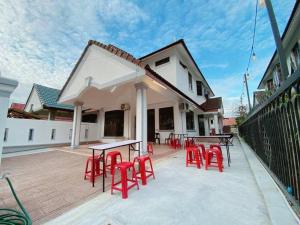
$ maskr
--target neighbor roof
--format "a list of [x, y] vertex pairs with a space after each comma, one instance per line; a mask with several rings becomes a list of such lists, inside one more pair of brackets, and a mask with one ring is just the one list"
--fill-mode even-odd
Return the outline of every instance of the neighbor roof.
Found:
[[174, 91], [186, 99], [194, 104], [199, 108], [203, 110], [204, 110], [200, 105], [181, 91], [161, 76], [151, 69], [149, 65], [144, 65], [144, 63], [139, 59], [137, 59], [133, 56], [127, 52], [115, 46], [110, 44], [106, 45], [97, 41], [91, 40], [90, 40], [87, 45], [81, 56], [77, 62], [69, 77], [60, 93], [59, 92], [58, 99], [59, 99], [62, 93], [66, 87], [68, 83], [72, 77], [88, 49], [90, 45], [95, 45], [104, 49], [112, 53], [113, 54], [118, 56], [142, 68], [146, 71], [146, 75], [152, 78], [157, 80], [167, 86]]
[[233, 126], [237, 125], [236, 120], [236, 119], [232, 117], [233, 118], [224, 118], [223, 121], [223, 126]]
[[217, 111], [217, 110], [222, 108], [222, 97], [217, 97], [215, 98], [210, 98], [206, 100], [207, 101], [202, 104], [201, 105], [201, 106], [206, 112]]
[[57, 103], [57, 101], [60, 91], [59, 89], [56, 89], [44, 86], [37, 84], [33, 84], [33, 89], [31, 90], [35, 89], [42, 104], [44, 108], [49, 108], [65, 110], [72, 111], [74, 109], [72, 105], [62, 104]]

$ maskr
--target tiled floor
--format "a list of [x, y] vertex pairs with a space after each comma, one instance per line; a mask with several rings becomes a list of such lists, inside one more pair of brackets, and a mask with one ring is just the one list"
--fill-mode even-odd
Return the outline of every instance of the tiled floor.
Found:
[[[62, 147], [51, 149], [52, 151], [34, 154], [10, 157], [2, 159], [1, 172], [8, 170], [11, 174], [10, 178], [19, 197], [32, 218], [35, 224], [40, 224], [51, 219], [88, 200], [102, 193], [102, 179], [98, 177], [95, 184], [95, 188], [92, 188], [91, 182], [83, 180], [85, 165], [87, 156], [91, 155], [91, 151], [87, 149], [87, 145], [83, 145], [78, 150], [73, 150], [68, 147]], [[0, 208], [5, 207], [15, 207], [16, 205], [6, 182], [0, 179]], [[154, 163], [154, 168], [156, 162], [169, 156], [176, 151], [164, 145], [154, 145], [154, 153], [153, 157]], [[128, 148], [124, 147], [120, 149], [125, 160], [128, 156]], [[110, 183], [110, 175], [106, 180], [106, 189], [109, 189]]]

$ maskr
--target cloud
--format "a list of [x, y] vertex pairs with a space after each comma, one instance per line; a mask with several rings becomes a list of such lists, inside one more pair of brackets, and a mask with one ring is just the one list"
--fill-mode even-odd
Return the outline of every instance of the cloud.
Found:
[[[250, 51], [255, 9], [255, 0], [237, 0], [233, 1], [223, 0], [181, 0], [147, 1], [98, 0], [92, 1], [85, 0], [81, 1], [77, 0], [72, 1], [54, 0], [33, 1], [26, 0], [22, 1], [0, 1], [0, 68], [2, 75], [19, 80], [20, 84], [12, 97], [15, 101], [25, 102], [33, 82], [57, 88], [61, 88], [66, 80], [89, 39], [94, 39], [106, 43], [114, 44], [138, 57], [144, 55], [183, 37], [192, 54], [216, 95], [222, 96], [226, 113], [230, 113], [233, 104], [239, 101], [242, 91], [243, 78]], [[257, 33], [254, 50], [257, 56], [257, 61], [251, 63], [249, 84], [250, 92], [255, 90], [275, 49], [272, 33], [266, 9], [258, 10]], [[272, 0], [274, 9], [281, 33], [282, 33], [290, 14], [295, 1], [288, 1]]]

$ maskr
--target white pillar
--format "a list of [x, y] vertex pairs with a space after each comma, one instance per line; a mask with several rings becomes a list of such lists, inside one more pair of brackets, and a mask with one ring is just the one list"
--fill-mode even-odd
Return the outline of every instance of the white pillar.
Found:
[[142, 141], [141, 148], [141, 155], [146, 154], [147, 152], [147, 88], [146, 84], [142, 83], [137, 83], [136, 85], [135, 83], [136, 91], [136, 139]]
[[78, 148], [80, 144], [80, 129], [81, 125], [82, 109], [82, 103], [76, 102], [74, 105], [73, 123], [72, 135], [72, 139], [71, 146], [73, 149]]
[[214, 116], [214, 126], [216, 134], [219, 134], [220, 133], [219, 128], [219, 123], [218, 116], [216, 113]]
[[205, 134], [207, 137], [209, 135], [210, 131], [209, 127], [209, 123], [210, 121], [208, 117], [205, 117], [204, 120]]
[[17, 87], [18, 83], [17, 81], [5, 78], [0, 76], [0, 164], [1, 166], [2, 150], [3, 150], [4, 132], [6, 127], [7, 113], [9, 105], [9, 99], [11, 94], [15, 89]]
[[97, 121], [97, 128], [98, 126], [97, 133], [97, 140], [99, 140], [103, 138], [103, 133], [102, 126], [104, 123], [104, 113], [103, 109], [99, 109], [101, 110], [98, 110]]

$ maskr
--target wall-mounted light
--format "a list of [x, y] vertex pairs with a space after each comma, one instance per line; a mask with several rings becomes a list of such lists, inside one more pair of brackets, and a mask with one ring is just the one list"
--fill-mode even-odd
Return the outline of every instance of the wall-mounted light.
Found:
[[158, 82], [154, 80], [152, 80], [153, 82], [154, 83], [159, 86], [166, 90], [167, 88], [165, 86]]

